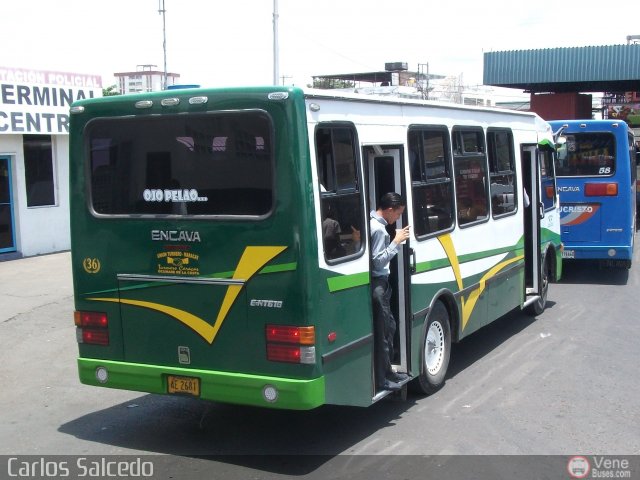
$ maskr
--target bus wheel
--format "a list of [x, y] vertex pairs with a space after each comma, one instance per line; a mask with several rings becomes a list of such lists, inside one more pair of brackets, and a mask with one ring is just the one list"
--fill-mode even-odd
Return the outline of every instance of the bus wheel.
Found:
[[547, 259], [545, 254], [545, 259], [542, 266], [541, 278], [542, 284], [541, 294], [538, 300], [534, 302], [526, 307], [526, 313], [532, 316], [536, 316], [541, 314], [544, 310], [546, 306], [547, 297], [549, 285], [550, 274]]
[[421, 366], [421, 370], [416, 382], [416, 385], [421, 392], [425, 394], [430, 394], [436, 392], [444, 383], [445, 377], [448, 367], [450, 357], [451, 345], [451, 335], [449, 314], [446, 308], [442, 302], [437, 301], [429, 315], [423, 337], [423, 345]]

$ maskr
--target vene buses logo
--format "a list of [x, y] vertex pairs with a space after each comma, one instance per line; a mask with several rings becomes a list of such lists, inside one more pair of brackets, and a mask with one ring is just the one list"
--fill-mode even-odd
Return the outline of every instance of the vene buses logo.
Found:
[[582, 479], [587, 477], [591, 469], [588, 459], [583, 456], [574, 456], [569, 459], [567, 466], [567, 470], [569, 474], [572, 478]]

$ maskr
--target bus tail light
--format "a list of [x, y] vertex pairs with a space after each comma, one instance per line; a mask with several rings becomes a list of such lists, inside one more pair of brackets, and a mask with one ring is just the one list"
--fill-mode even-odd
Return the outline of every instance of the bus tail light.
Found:
[[552, 186], [546, 186], [545, 190], [547, 199], [553, 199], [554, 197], [554, 187]]
[[618, 196], [618, 183], [585, 183], [584, 191], [586, 196]]
[[315, 364], [315, 347], [293, 346], [289, 345], [267, 344], [267, 359], [271, 361], [291, 363], [310, 364]]
[[77, 328], [77, 339], [78, 343], [82, 343], [106, 346], [109, 345], [108, 319], [106, 313], [100, 312], [74, 311], [74, 322]]
[[304, 327], [276, 325], [267, 325], [265, 334], [267, 343], [267, 359], [271, 361], [291, 363], [312, 364], [316, 363], [315, 345], [315, 327], [311, 326]]
[[302, 327], [275, 325], [267, 325], [266, 335], [268, 342], [273, 342], [306, 345], [315, 345], [315, 328], [312, 326]]

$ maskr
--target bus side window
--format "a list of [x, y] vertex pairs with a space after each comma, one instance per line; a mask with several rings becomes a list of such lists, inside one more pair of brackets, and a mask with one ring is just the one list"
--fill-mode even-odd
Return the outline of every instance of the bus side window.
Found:
[[411, 177], [414, 219], [414, 231], [417, 238], [449, 229], [453, 226], [453, 194], [452, 190], [449, 134], [446, 127], [426, 127], [412, 127], [409, 131], [408, 140]]
[[515, 212], [517, 202], [517, 198], [515, 185], [516, 181], [512, 130], [502, 129], [489, 129], [487, 133], [488, 155], [491, 181], [490, 185], [492, 210], [494, 218], [508, 213]]
[[320, 193], [321, 226], [324, 255], [327, 261], [333, 262], [356, 255], [362, 252], [361, 232], [363, 232], [363, 216], [361, 184], [358, 180], [356, 137], [355, 130], [351, 125], [332, 125], [318, 128], [315, 135], [317, 168]]
[[544, 205], [545, 211], [555, 207], [556, 191], [556, 185], [555, 181], [553, 151], [546, 149], [544, 149], [539, 152], [540, 158], [542, 191], [541, 193], [542, 201]]
[[482, 128], [460, 127], [454, 127], [453, 136], [454, 152], [463, 152], [454, 154], [455, 184], [456, 198], [458, 213], [458, 224], [463, 225], [488, 219], [488, 180], [484, 142], [484, 134]]

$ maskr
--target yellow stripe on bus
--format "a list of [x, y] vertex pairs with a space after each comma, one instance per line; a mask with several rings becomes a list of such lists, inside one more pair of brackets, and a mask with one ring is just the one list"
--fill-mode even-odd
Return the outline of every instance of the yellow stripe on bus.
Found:
[[[86, 300], [120, 303], [158, 311], [178, 320], [196, 332], [210, 344], [214, 341], [217, 334], [244, 285], [229, 285], [214, 324], [212, 325], [203, 319], [186, 311], [166, 305], [147, 301], [119, 298], [89, 298]], [[247, 246], [244, 251], [232, 277], [237, 280], [242, 280], [246, 283], [263, 267], [271, 260], [287, 248], [286, 246]]]
[[[477, 288], [470, 292], [466, 300], [461, 295], [462, 315], [462, 322], [461, 329], [464, 330], [476, 304], [479, 297], [486, 288], [486, 281], [494, 276], [507, 265], [523, 259], [525, 255], [520, 255], [499, 263], [486, 272], [480, 280]], [[463, 290], [464, 286], [457, 255], [450, 234], [439, 236], [438, 238], [450, 262], [459, 290]]]

